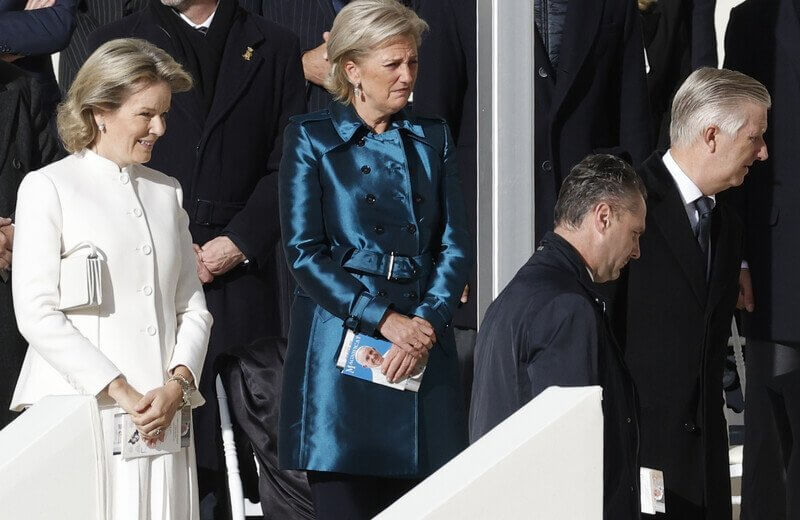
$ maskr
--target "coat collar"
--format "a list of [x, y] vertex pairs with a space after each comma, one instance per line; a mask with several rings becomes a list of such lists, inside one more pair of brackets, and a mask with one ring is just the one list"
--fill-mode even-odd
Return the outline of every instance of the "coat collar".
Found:
[[597, 292], [597, 288], [591, 277], [587, 266], [577, 250], [567, 241], [567, 240], [552, 231], [545, 234], [530, 261], [535, 263], [541, 256], [537, 259], [537, 254], [545, 253], [549, 261], [554, 262], [562, 269], [574, 275], [587, 292], [592, 299], [605, 311], [606, 305], [605, 298]]
[[[345, 105], [339, 102], [334, 101], [329, 104], [328, 108], [332, 122], [337, 132], [343, 141], [347, 142], [351, 140], [354, 134], [361, 128], [367, 129], [369, 128], [356, 112], [352, 105]], [[407, 109], [404, 108], [394, 115], [387, 131], [395, 129], [406, 131], [423, 141], [427, 141], [423, 127], [414, 121], [410, 115]]]

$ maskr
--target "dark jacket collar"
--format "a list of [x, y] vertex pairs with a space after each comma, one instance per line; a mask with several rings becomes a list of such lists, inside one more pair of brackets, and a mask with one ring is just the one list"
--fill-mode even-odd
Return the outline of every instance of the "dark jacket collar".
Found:
[[536, 251], [531, 259], [531, 263], [547, 263], [555, 266], [574, 275], [578, 281], [586, 290], [594, 301], [605, 308], [605, 298], [597, 292], [597, 287], [591, 277], [584, 261], [576, 249], [564, 238], [551, 231], [542, 238]]
[[[348, 142], [360, 128], [369, 128], [356, 112], [352, 104], [347, 105], [333, 100], [329, 105], [328, 109], [334, 126], [336, 130], [344, 142]], [[424, 131], [421, 125], [417, 124], [410, 115], [407, 109], [404, 108], [394, 115], [390, 124], [387, 130], [398, 129], [407, 131], [423, 141], [427, 141]]]

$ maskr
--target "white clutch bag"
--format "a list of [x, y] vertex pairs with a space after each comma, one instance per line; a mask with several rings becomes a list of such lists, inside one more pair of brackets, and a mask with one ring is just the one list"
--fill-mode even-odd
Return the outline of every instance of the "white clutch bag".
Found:
[[[102, 303], [102, 283], [103, 259], [99, 256], [95, 245], [90, 242], [81, 242], [61, 256], [59, 289], [60, 295], [59, 311], [98, 308]], [[89, 247], [91, 251], [88, 256], [78, 254], [81, 250]]]

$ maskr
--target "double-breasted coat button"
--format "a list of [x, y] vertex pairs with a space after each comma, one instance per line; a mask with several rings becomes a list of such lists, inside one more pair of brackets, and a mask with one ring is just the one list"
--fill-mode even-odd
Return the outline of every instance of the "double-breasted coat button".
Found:
[[377, 294], [379, 294], [377, 295], [383, 297], [387, 296], [387, 291], [383, 290], [379, 290]]
[[627, 417], [626, 420], [627, 423], [631, 423], [632, 421], [631, 417]]
[[547, 160], [545, 160], [542, 164], [541, 166], [542, 168], [545, 172], [549, 172], [552, 171], [552, 165], [551, 161]]
[[417, 227], [413, 224], [408, 224], [406, 227], [406, 231], [410, 234], [414, 234], [417, 230]]
[[14, 169], [20, 170], [22, 169], [22, 165], [18, 158], [17, 157], [13, 157], [11, 163]]
[[539, 67], [537, 73], [538, 71], [538, 75], [542, 78], [547, 78], [548, 76], [548, 74], [544, 67]]
[[375, 195], [371, 194], [367, 194], [365, 197], [366, 202], [369, 204], [373, 204], [376, 200], [376, 199]]
[[359, 139], [356, 144], [358, 145], [356, 146], [363, 147], [365, 144], [365, 137], [364, 139], [363, 137]]
[[423, 202], [424, 199], [420, 194], [416, 193], [413, 196], [413, 201], [418, 204], [422, 202]]
[[417, 293], [413, 291], [405, 293], [405, 297], [411, 300], [416, 300], [417, 298]]
[[146, 330], [148, 335], [153, 336], [155, 335], [157, 331], [155, 327], [153, 326], [148, 326]]
[[138, 208], [134, 208], [133, 211], [134, 216], [139, 217], [143, 216], [142, 215], [142, 211]]
[[142, 247], [142, 250], [143, 254], [148, 255], [150, 255], [152, 251], [152, 247], [146, 244]]
[[368, 174], [371, 172], [371, 168], [367, 165], [365, 165], [361, 167], [361, 170], [362, 174]]
[[378, 224], [374, 226], [374, 231], [379, 234], [382, 234], [384, 231], [384, 227], [380, 224]]
[[142, 290], [143, 292], [146, 296], [150, 296], [153, 292], [153, 288], [150, 286], [149, 285], [145, 285]]
[[685, 422], [683, 426], [685, 431], [689, 433], [695, 433], [697, 430], [697, 426], [691, 422]]

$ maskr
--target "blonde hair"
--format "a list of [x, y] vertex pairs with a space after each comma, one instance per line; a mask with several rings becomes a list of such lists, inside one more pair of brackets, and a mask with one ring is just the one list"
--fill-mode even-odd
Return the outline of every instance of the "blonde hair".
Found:
[[747, 117], [742, 108], [745, 103], [753, 103], [769, 109], [771, 105], [771, 97], [765, 86], [751, 77], [739, 72], [725, 69], [701, 68], [691, 74], [678, 90], [674, 98], [671, 111], [670, 138], [672, 146], [685, 146], [690, 144], [701, 135], [704, 129], [713, 125], [728, 135], [735, 135], [746, 122]]
[[353, 96], [353, 88], [348, 79], [344, 66], [347, 61], [357, 62], [384, 44], [399, 37], [409, 37], [419, 47], [423, 32], [428, 30], [428, 24], [417, 16], [414, 11], [394, 0], [355, 0], [344, 7], [335, 18], [327, 44], [328, 59], [331, 65], [330, 70], [325, 82], [325, 86], [335, 99], [345, 104], [352, 102]]
[[98, 130], [93, 115], [94, 110], [114, 110], [120, 107], [130, 95], [156, 82], [166, 82], [173, 93], [188, 91], [192, 86], [192, 78], [175, 60], [164, 51], [144, 40], [128, 38], [109, 41], [97, 49], [86, 61], [78, 72], [64, 100], [57, 108], [57, 125], [59, 134], [67, 151], [74, 153], [90, 145], [97, 136]]

